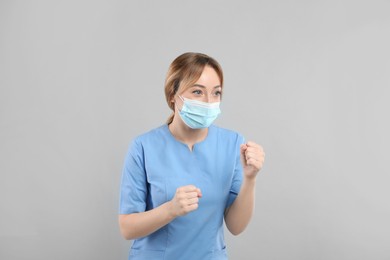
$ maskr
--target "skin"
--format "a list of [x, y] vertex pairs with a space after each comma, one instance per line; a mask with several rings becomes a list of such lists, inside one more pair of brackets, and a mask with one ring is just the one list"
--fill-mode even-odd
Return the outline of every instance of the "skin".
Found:
[[[188, 186], [178, 187], [173, 199], [149, 211], [137, 213], [119, 215], [119, 225], [123, 237], [130, 240], [146, 236], [154, 232], [169, 223], [176, 218], [190, 213], [198, 209], [201, 204], [201, 200], [202, 194], [200, 189], [193, 185], [186, 185]], [[228, 229], [233, 235], [238, 235], [246, 228], [253, 214], [254, 206], [256, 176], [263, 166], [265, 154], [262, 147], [254, 142], [250, 141], [240, 146], [241, 161], [243, 168], [243, 181], [240, 192], [234, 202], [225, 212], [225, 222]], [[183, 97], [210, 103], [220, 101], [222, 89], [220, 85], [220, 80], [217, 74], [213, 68], [206, 66], [197, 82], [191, 87], [179, 94]], [[173, 121], [169, 126], [169, 130], [176, 139], [186, 144], [191, 151], [195, 143], [199, 142], [205, 139], [209, 129], [191, 129], [183, 122], [179, 114], [183, 102], [177, 93], [171, 101], [175, 104], [175, 115]]]

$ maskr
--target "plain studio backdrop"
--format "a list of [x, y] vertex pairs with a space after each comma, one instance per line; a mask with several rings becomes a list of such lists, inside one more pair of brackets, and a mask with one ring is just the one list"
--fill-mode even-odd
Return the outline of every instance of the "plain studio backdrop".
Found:
[[121, 1], [32, 1], [0, 0], [0, 260], [81, 259], [126, 259], [131, 243], [121, 237], [117, 223], [119, 188], [122, 166], [129, 142], [136, 136], [164, 123], [170, 113], [163, 92], [164, 80], [169, 65], [174, 58], [186, 51], [201, 52], [214, 56], [222, 65], [226, 78], [221, 116], [215, 124], [241, 132], [246, 138], [262, 144], [266, 153], [265, 166], [258, 177], [255, 214], [251, 223], [242, 235], [235, 237], [226, 232], [227, 247], [230, 259], [324, 260], [357, 259], [383, 260], [390, 259], [390, 191], [389, 187], [390, 107], [390, 1]]

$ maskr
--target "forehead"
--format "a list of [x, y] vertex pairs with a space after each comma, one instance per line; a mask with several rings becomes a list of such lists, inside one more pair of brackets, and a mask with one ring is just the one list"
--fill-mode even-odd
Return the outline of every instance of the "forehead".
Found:
[[220, 79], [217, 73], [213, 68], [209, 66], [205, 66], [205, 67], [200, 77], [195, 83], [196, 84], [202, 85], [207, 87], [211, 87], [220, 86], [221, 84]]

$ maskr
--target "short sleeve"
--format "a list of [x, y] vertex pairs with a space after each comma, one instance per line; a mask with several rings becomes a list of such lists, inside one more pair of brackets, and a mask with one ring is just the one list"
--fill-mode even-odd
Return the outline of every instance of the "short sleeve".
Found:
[[146, 180], [146, 174], [145, 172], [143, 151], [141, 143], [135, 139], [131, 144], [127, 153], [124, 164], [122, 174], [121, 184], [120, 189], [120, 197], [119, 214], [129, 214], [133, 213], [144, 212], [146, 208], [147, 187]]
[[240, 145], [245, 143], [244, 142], [244, 138], [243, 137], [239, 135], [238, 138], [236, 148], [235, 159], [235, 163], [233, 176], [229, 194], [227, 202], [226, 207], [227, 208], [231, 206], [238, 195], [241, 187], [242, 181], [243, 176], [242, 178], [243, 171], [241, 163], [240, 154]]

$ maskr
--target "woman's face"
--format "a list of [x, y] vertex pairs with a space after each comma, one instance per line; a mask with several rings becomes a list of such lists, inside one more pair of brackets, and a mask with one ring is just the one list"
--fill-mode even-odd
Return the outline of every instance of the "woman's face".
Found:
[[190, 87], [180, 94], [181, 96], [189, 99], [210, 103], [216, 102], [220, 102], [222, 89], [219, 77], [215, 70], [209, 66], [205, 66], [205, 67], [200, 77], [192, 87]]

